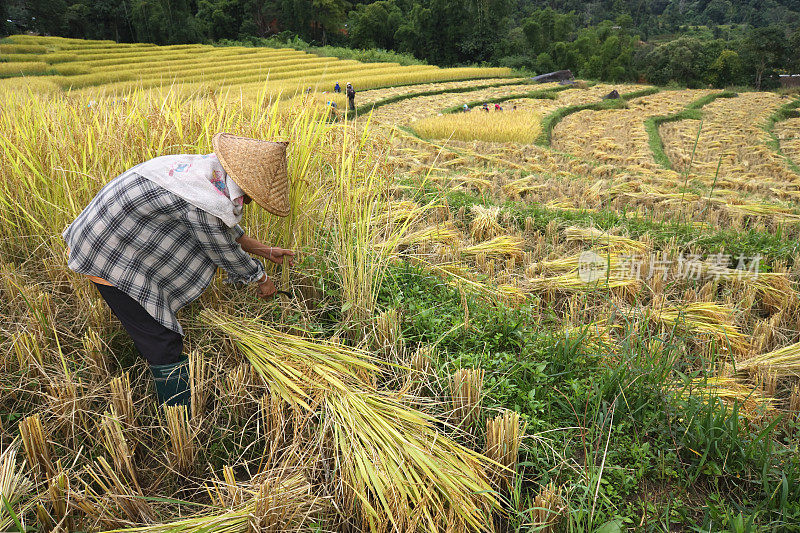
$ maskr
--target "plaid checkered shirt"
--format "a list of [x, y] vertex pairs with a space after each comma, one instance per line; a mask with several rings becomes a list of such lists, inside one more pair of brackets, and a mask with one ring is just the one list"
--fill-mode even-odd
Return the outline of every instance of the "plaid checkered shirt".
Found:
[[138, 302], [159, 322], [169, 329], [184, 334], [176, 316], [178, 310], [200, 296], [212, 281], [218, 267], [227, 270], [231, 283], [250, 283], [258, 280], [265, 274], [262, 264], [247, 254], [236, 241], [245, 233], [240, 226], [228, 227], [218, 218], [192, 205], [185, 200], [130, 170], [108, 183], [64, 232], [63, 236], [70, 250], [68, 267], [78, 273], [103, 278]]

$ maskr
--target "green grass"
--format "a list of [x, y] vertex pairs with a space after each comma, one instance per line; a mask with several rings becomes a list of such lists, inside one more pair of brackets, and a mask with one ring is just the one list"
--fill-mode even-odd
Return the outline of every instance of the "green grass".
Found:
[[626, 107], [628, 100], [654, 94], [662, 90], [653, 86], [652, 88], [621, 94], [619, 99], [603, 100], [586, 104], [580, 104], [559, 108], [543, 118], [541, 132], [536, 140], [535, 144], [549, 147], [552, 141], [552, 131], [559, 122], [567, 116], [585, 110], [592, 110], [597, 111], [611, 109], [622, 109]]

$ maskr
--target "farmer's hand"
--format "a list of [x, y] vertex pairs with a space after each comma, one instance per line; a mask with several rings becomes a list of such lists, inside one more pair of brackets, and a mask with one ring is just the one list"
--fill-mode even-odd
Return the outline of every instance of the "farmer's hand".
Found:
[[262, 299], [267, 300], [274, 296], [276, 294], [277, 290], [273, 282], [269, 277], [265, 277], [264, 281], [259, 282], [257, 286], [257, 296]]
[[267, 259], [276, 264], [282, 264], [285, 258], [289, 266], [293, 266], [295, 252], [291, 250], [274, 247], [266, 249], [262, 256]]
[[243, 234], [237, 241], [241, 246], [244, 251], [264, 258], [269, 260], [276, 264], [283, 264], [285, 258], [289, 266], [293, 266], [294, 251], [280, 248], [266, 246], [258, 240]]

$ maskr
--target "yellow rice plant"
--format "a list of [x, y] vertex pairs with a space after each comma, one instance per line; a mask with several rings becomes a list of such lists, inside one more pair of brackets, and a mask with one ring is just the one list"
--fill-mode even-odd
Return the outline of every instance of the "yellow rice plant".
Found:
[[800, 221], [800, 215], [782, 207], [773, 205], [761, 204], [727, 204], [726, 209], [731, 212], [747, 215], [761, 216], [768, 217], [776, 222], [796, 222]]
[[331, 464], [325, 468], [337, 475], [330, 488], [343, 511], [357, 517], [369, 531], [382, 531], [387, 527], [402, 530], [443, 530], [447, 528], [488, 530], [487, 515], [498, 505], [482, 472], [491, 462], [486, 458], [457, 444], [437, 431], [432, 417], [410, 406], [416, 400], [402, 393], [391, 393], [375, 389], [369, 376], [380, 370], [378, 361], [368, 354], [345, 346], [323, 341], [313, 341], [278, 331], [251, 320], [236, 318], [204, 310], [203, 315], [209, 323], [231, 336], [272, 390], [290, 404], [310, 413], [320, 413], [319, 445], [327, 449], [319, 457], [328, 457]]
[[[391, 243], [394, 247], [411, 246], [426, 243], [435, 243], [447, 245], [452, 245], [460, 242], [462, 235], [449, 221], [445, 223], [430, 226], [408, 233]], [[381, 243], [381, 247], [387, 246], [387, 243]]]
[[734, 269], [703, 263], [703, 274], [707, 277], [719, 278], [728, 282], [742, 282], [761, 296], [764, 304], [777, 311], [783, 309], [791, 302], [796, 301], [797, 295], [788, 274], [777, 272], [755, 272], [739, 269]]
[[768, 369], [770, 373], [775, 373], [779, 378], [800, 377], [800, 343], [796, 343], [772, 351], [754, 356], [735, 363], [737, 372], [743, 372], [752, 373], [764, 369]]
[[482, 255], [489, 259], [514, 258], [518, 260], [522, 260], [524, 256], [524, 240], [520, 237], [509, 235], [501, 235], [487, 241], [464, 247], [460, 249], [461, 254], [467, 257], [474, 257]]
[[25, 475], [26, 464], [24, 460], [18, 465], [17, 460], [17, 453], [19, 449], [19, 441], [15, 440], [0, 453], [0, 494], [3, 500], [3, 505], [0, 505], [0, 531], [10, 531], [14, 525], [14, 518], [9, 512], [9, 508], [17, 515], [23, 514], [17, 506], [21, 499], [32, 489], [33, 485]]
[[189, 354], [188, 359], [190, 379], [190, 400], [191, 418], [192, 422], [197, 422], [203, 417], [210, 392], [208, 385], [208, 366], [202, 355], [199, 351], [194, 350]]
[[503, 112], [483, 112], [479, 109], [474, 109], [469, 112], [459, 112], [423, 119], [413, 123], [413, 128], [416, 134], [424, 138], [439, 139], [453, 139], [465, 141], [478, 140], [496, 142], [506, 142], [533, 143], [538, 135], [541, 128], [541, 115], [537, 113], [507, 110]]
[[508, 488], [512, 485], [514, 476], [517, 471], [520, 442], [525, 431], [526, 423], [520, 423], [519, 413], [512, 411], [506, 411], [492, 419], [487, 419], [486, 430], [486, 456], [492, 459], [496, 464], [492, 467], [492, 482], [497, 486]]
[[73, 521], [69, 515], [69, 509], [70, 485], [68, 476], [62, 467], [59, 460], [57, 467], [57, 474], [48, 480], [48, 495], [53, 513], [55, 522], [61, 525], [67, 531], [74, 531]]
[[749, 341], [747, 336], [738, 329], [734, 322], [734, 313], [731, 308], [714, 303], [702, 302], [684, 304], [661, 308], [652, 310], [652, 318], [670, 328], [677, 328], [705, 339], [711, 338], [719, 342], [723, 349], [729, 349], [734, 353], [740, 354], [748, 352], [749, 346]]

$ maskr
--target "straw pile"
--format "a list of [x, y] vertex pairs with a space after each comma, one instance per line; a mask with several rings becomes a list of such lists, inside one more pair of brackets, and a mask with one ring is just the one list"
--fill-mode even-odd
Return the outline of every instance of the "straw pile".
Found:
[[330, 342], [310, 340], [272, 329], [257, 322], [205, 310], [202, 315], [208, 323], [231, 336], [273, 392], [291, 406], [315, 417], [320, 427], [310, 435], [321, 449], [315, 456], [324, 464], [314, 466], [334, 477], [325, 485], [344, 514], [360, 522], [360, 526], [371, 531], [398, 530], [488, 530], [487, 516], [498, 506], [484, 472], [491, 461], [477, 453], [463, 447], [438, 432], [432, 417], [410, 406], [419, 400], [406, 394], [381, 391], [373, 385], [380, 362], [365, 352]]

